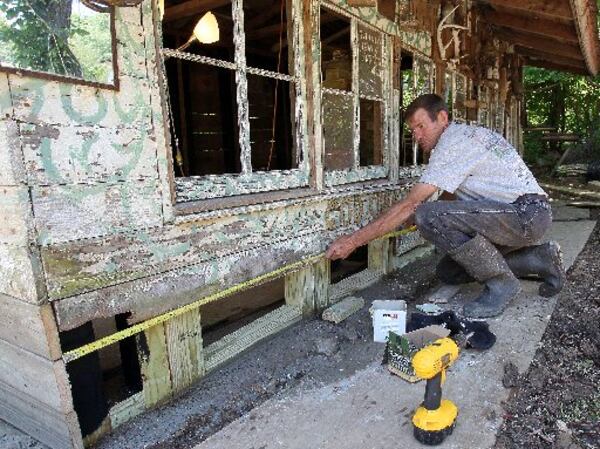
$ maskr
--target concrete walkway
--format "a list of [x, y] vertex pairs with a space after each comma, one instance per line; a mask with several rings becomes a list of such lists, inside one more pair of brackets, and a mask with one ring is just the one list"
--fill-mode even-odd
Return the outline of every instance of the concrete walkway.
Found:
[[[410, 384], [388, 373], [374, 356], [372, 364], [365, 369], [337, 383], [308, 391], [298, 391], [267, 402], [231, 424], [194, 449], [372, 449], [423, 448], [412, 436], [411, 415], [423, 398], [425, 383]], [[502, 386], [503, 368], [508, 361], [514, 363], [521, 372], [526, 371], [534, 355], [556, 303], [556, 298], [545, 299], [537, 295], [537, 283], [523, 281], [523, 291], [500, 318], [488, 320], [491, 330], [497, 335], [497, 342], [492, 349], [482, 352], [465, 350], [448, 374], [443, 394], [460, 408], [455, 432], [439, 448], [466, 449], [490, 448], [494, 444], [496, 434], [502, 422], [502, 402], [508, 398], [508, 390]], [[549, 237], [559, 242], [563, 250], [566, 265], [570, 267], [585, 244], [596, 223], [589, 220], [589, 212], [571, 208], [560, 208], [555, 215], [556, 220]], [[457, 310], [474, 290], [468, 287], [451, 301], [448, 307]]]

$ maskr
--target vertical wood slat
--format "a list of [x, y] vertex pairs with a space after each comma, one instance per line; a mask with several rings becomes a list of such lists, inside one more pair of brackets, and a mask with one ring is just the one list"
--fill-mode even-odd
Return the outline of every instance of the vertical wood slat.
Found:
[[171, 377], [164, 324], [159, 324], [144, 331], [144, 333], [137, 336], [138, 354], [140, 361], [140, 367], [143, 385], [144, 404], [147, 408], [151, 408], [163, 400], [171, 395], [173, 391]]
[[315, 274], [313, 265], [309, 265], [300, 270], [290, 273], [285, 276], [285, 300], [287, 304], [298, 307], [303, 316], [309, 315], [315, 310]]
[[386, 238], [384, 239], [378, 239], [373, 241], [368, 244], [368, 268], [371, 270], [376, 270], [385, 274], [390, 271], [390, 240]]
[[203, 374], [205, 370], [202, 340], [200, 322], [200, 314], [199, 309], [193, 309], [187, 313], [176, 317], [165, 323], [165, 331], [167, 348], [173, 391], [179, 391], [189, 386]]
[[314, 273], [314, 306], [318, 313], [329, 306], [329, 288], [331, 276], [330, 271], [330, 260], [324, 257], [313, 265]]

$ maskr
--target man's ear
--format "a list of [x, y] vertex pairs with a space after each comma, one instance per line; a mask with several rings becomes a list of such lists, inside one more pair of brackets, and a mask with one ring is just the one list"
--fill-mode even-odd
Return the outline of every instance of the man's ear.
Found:
[[449, 119], [448, 112], [444, 110], [440, 110], [442, 111], [439, 111], [437, 117], [437, 121], [442, 121], [444, 124], [449, 122]]

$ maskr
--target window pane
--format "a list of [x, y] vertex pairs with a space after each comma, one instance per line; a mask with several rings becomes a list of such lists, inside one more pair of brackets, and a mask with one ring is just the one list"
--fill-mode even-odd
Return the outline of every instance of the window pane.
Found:
[[34, 2], [22, 0], [1, 0], [0, 5], [0, 66], [36, 71], [82, 79], [88, 81], [109, 84], [114, 84], [112, 40], [111, 25], [111, 15], [108, 8], [91, 9], [76, 0], [55, 0]]
[[466, 118], [466, 108], [465, 104], [467, 92], [466, 80], [465, 76], [457, 73], [455, 76], [455, 96], [454, 100], [455, 104], [453, 109], [454, 115], [454, 120], [458, 122], [465, 122]]
[[[221, 6], [210, 8], [209, 2], [179, 2], [175, 0], [165, 0], [165, 13], [163, 19], [163, 34], [164, 46], [168, 48], [179, 48], [187, 52], [230, 62], [234, 62], [233, 25], [231, 2], [215, 2]], [[217, 42], [210, 43], [200, 42], [193, 32], [196, 25], [208, 12], [212, 13], [217, 21], [219, 32], [219, 38]]]
[[248, 81], [248, 92], [252, 169], [260, 171], [288, 169], [297, 167], [297, 160], [294, 149], [293, 138], [293, 128], [291, 117], [293, 113], [292, 102], [294, 90], [289, 82], [249, 74], [247, 77]]
[[359, 93], [362, 95], [376, 96], [381, 97], [383, 81], [382, 78], [383, 73], [382, 58], [382, 34], [364, 27], [359, 27], [358, 31], [359, 39]]
[[288, 53], [291, 49], [288, 45], [288, 23], [286, 7], [286, 0], [244, 0], [244, 24], [247, 65], [251, 67], [269, 70], [289, 75], [288, 60]]
[[383, 108], [382, 102], [362, 99], [360, 101], [360, 166], [378, 165], [382, 165], [383, 161], [382, 155], [383, 141]]
[[327, 93], [323, 93], [322, 105], [323, 113], [323, 123], [324, 149], [325, 157], [324, 166], [327, 171], [353, 168], [354, 164], [353, 135], [353, 97], [345, 95], [336, 95]]
[[320, 21], [321, 21], [320, 33], [321, 43], [321, 69], [322, 73], [323, 87], [350, 91], [352, 88], [352, 67], [351, 31], [350, 20], [330, 12], [322, 8]]
[[[239, 173], [241, 169], [240, 165], [236, 102], [235, 73], [230, 70], [193, 62], [171, 59], [166, 60], [167, 77], [169, 81], [169, 91], [174, 124], [172, 131], [175, 168], [176, 176], [187, 176], [230, 173]], [[181, 157], [176, 156], [178, 146]], [[178, 163], [178, 158], [182, 164]]]

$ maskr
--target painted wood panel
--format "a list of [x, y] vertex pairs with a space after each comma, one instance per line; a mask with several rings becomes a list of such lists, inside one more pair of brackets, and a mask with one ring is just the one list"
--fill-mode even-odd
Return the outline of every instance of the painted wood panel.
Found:
[[39, 243], [43, 245], [99, 236], [103, 236], [125, 231], [138, 230], [162, 225], [161, 193], [156, 180], [142, 180], [111, 184], [101, 184], [91, 185], [87, 184], [41, 187], [32, 189], [33, 208]]
[[12, 117], [13, 113], [12, 101], [9, 88], [8, 79], [8, 73], [0, 73], [0, 117], [1, 119]]
[[67, 413], [72, 411], [72, 404], [65, 402], [67, 391], [61, 391], [58, 376], [62, 374], [63, 382], [68, 378], [62, 362], [53, 362], [17, 347], [0, 339], [0, 381], [22, 394], [32, 397], [55, 410]]
[[52, 309], [48, 303], [40, 306], [25, 303], [15, 298], [0, 294], [0, 338], [17, 347], [22, 348], [49, 360], [58, 360], [61, 355], [60, 343]]
[[145, 129], [89, 127], [33, 124], [22, 122], [19, 126], [28, 181], [30, 185], [44, 185], [90, 183], [113, 183], [129, 179], [157, 178], [156, 144]]
[[[22, 154], [19, 139], [17, 122], [9, 119], [0, 119], [0, 186], [10, 186], [19, 185], [25, 182], [25, 173]], [[0, 102], [2, 102], [2, 87], [0, 84]], [[4, 79], [0, 76], [0, 80]]]
[[40, 275], [39, 269], [28, 248], [23, 246], [17, 246], [0, 244], [0, 292], [30, 303], [37, 303], [42, 299], [38, 293], [44, 290], [43, 284], [44, 280]]
[[0, 187], [0, 244], [16, 245], [27, 246], [30, 241], [34, 241], [34, 232], [31, 228], [33, 224], [33, 218], [30, 211], [29, 192], [25, 186], [8, 186], [4, 187]]
[[126, 76], [120, 76], [120, 91], [102, 91], [92, 87], [24, 77], [9, 74], [9, 84], [14, 110], [14, 118], [23, 122], [47, 125], [53, 124], [91, 126], [100, 126], [110, 128], [151, 128], [149, 101], [150, 88], [148, 81]]
[[133, 281], [60, 300], [53, 303], [60, 330], [70, 329], [96, 317], [109, 316], [128, 311], [132, 312], [132, 322], [139, 322], [167, 311], [235, 285], [241, 282], [269, 272], [305, 257], [322, 252], [325, 248], [325, 242], [321, 234], [312, 234], [298, 238], [290, 237], [286, 241], [274, 243], [257, 251], [252, 249], [215, 260], [149, 277], [141, 281]]
[[303, 207], [297, 206], [216, 220], [186, 222], [133, 235], [119, 235], [106, 238], [55, 245], [41, 250], [51, 299], [56, 299], [110, 285], [217, 259], [231, 254], [252, 250], [257, 253], [264, 247], [275, 242], [284, 242], [292, 236], [298, 237], [306, 234], [321, 233], [323, 229], [325, 206], [319, 203]]
[[0, 381], [0, 417], [4, 420], [53, 449], [63, 449], [68, 448], [83, 449], [83, 443], [79, 434], [77, 419], [75, 412], [64, 414], [41, 402], [37, 398], [24, 394], [6, 383]]

